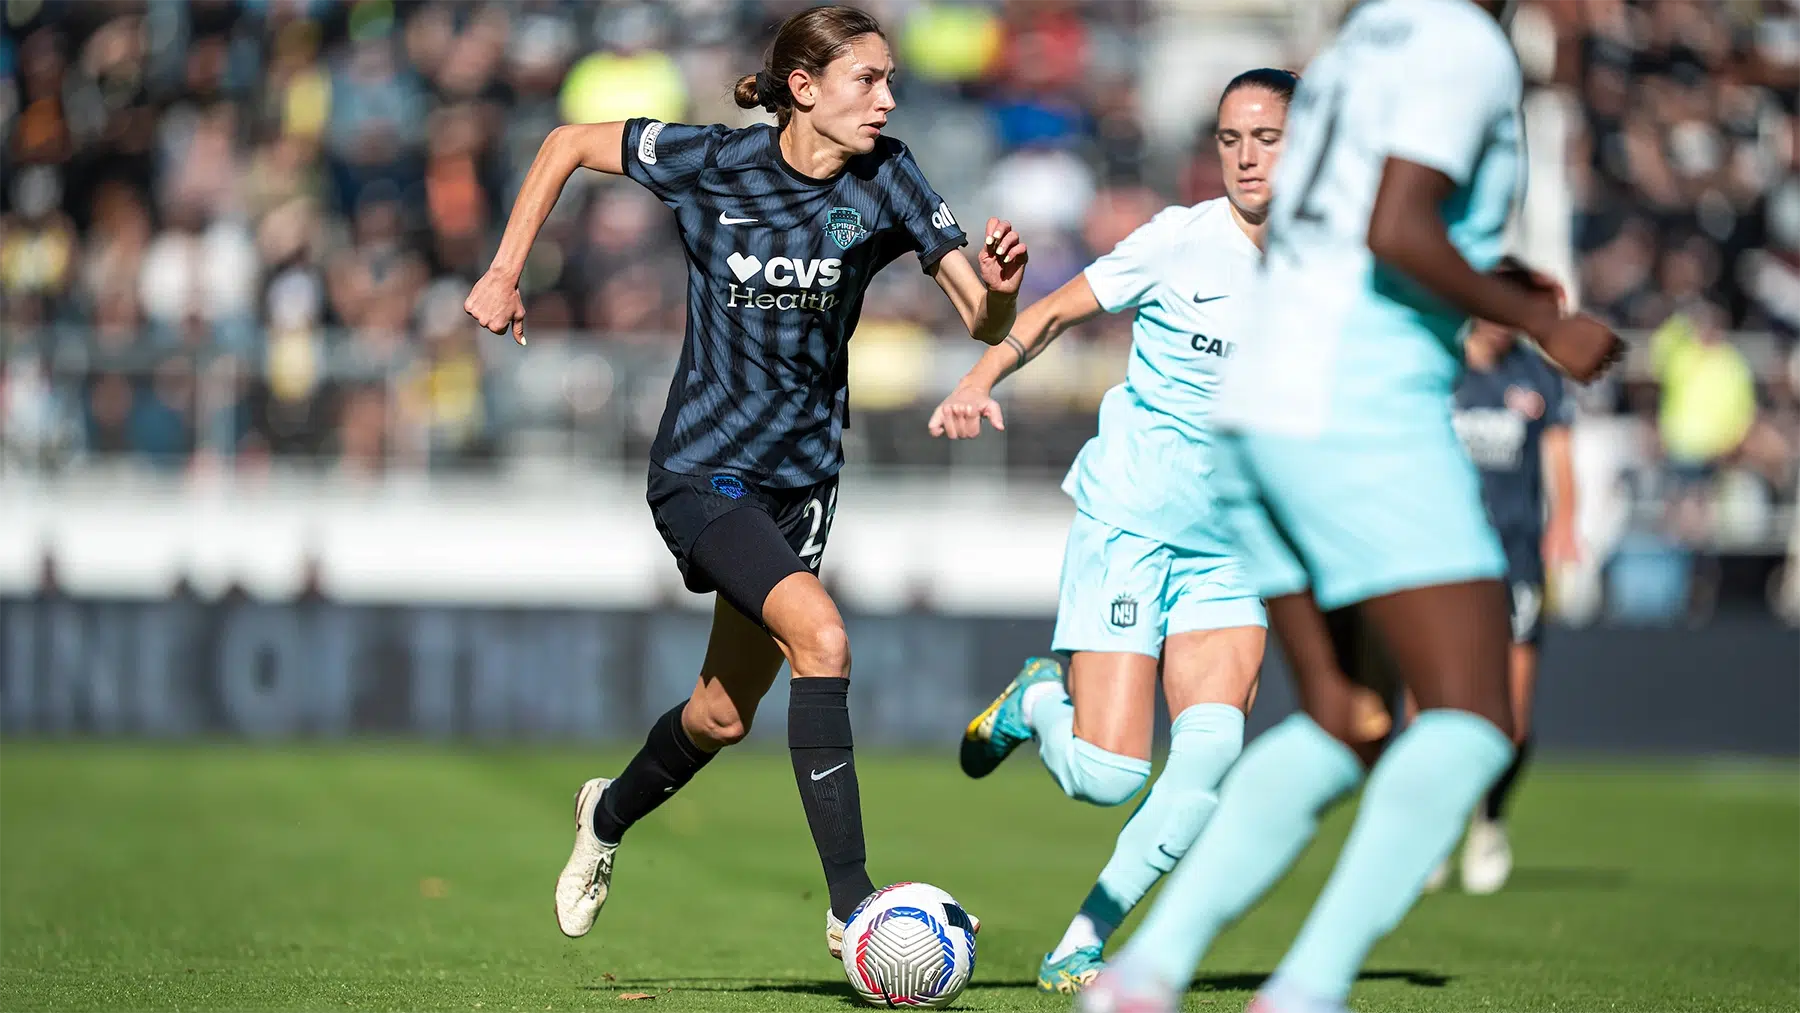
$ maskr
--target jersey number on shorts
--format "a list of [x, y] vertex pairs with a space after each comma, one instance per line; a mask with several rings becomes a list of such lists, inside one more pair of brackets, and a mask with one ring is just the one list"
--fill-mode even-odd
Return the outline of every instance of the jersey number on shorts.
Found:
[[1513, 633], [1515, 641], [1524, 641], [1529, 637], [1538, 623], [1542, 602], [1541, 596], [1537, 588], [1530, 583], [1518, 582], [1512, 585], [1513, 606], [1512, 619]]
[[828, 501], [823, 505], [816, 496], [806, 503], [805, 511], [810, 519], [810, 530], [806, 540], [798, 551], [798, 555], [815, 569], [825, 546], [825, 539], [829, 537], [830, 529], [835, 516], [837, 490], [835, 486], [831, 491]]

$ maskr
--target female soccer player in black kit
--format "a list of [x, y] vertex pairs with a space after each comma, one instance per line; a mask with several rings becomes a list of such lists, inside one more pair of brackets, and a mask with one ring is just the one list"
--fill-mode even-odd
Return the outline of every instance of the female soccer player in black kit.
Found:
[[816, 576], [832, 521], [847, 406], [846, 348], [872, 275], [909, 250], [941, 286], [975, 338], [993, 346], [1008, 338], [1027, 254], [1009, 223], [990, 218], [975, 267], [958, 250], [967, 239], [904, 145], [881, 133], [893, 102], [893, 58], [877, 20], [852, 7], [807, 9], [782, 23], [763, 70], [738, 82], [736, 102], [774, 112], [780, 127], [695, 126], [646, 120], [563, 126], [551, 132], [528, 173], [492, 265], [464, 305], [485, 328], [526, 341], [518, 278], [530, 246], [569, 176], [579, 166], [634, 178], [674, 210], [690, 267], [688, 323], [680, 361], [651, 454], [647, 500], [690, 591], [719, 593], [707, 652], [694, 693], [655, 722], [643, 747], [616, 779], [589, 779], [576, 795], [576, 842], [554, 892], [559, 926], [571, 938], [588, 933], [607, 897], [616, 851], [625, 831], [685, 785], [722, 748], [743, 739], [785, 656], [793, 672], [787, 729], [794, 774], [829, 889], [827, 948], [839, 955], [844, 921], [874, 887], [868, 875], [847, 700], [850, 652], [841, 614]]

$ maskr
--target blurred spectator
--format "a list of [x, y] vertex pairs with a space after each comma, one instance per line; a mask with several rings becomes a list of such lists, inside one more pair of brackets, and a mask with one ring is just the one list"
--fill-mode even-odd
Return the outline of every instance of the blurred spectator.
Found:
[[58, 462], [66, 453], [72, 436], [63, 420], [64, 410], [43, 357], [35, 355], [18, 355], [0, 361], [0, 468], [14, 461], [27, 466], [45, 467]]
[[330, 306], [337, 320], [355, 332], [355, 339], [383, 359], [392, 355], [404, 341], [415, 300], [426, 281], [425, 263], [403, 241], [403, 211], [397, 189], [385, 181], [368, 188], [355, 212], [352, 245], [332, 258], [327, 275]]
[[413, 454], [428, 464], [467, 463], [485, 455], [491, 450], [486, 437], [490, 413], [483, 381], [483, 368], [476, 339], [479, 330], [460, 308], [469, 284], [459, 279], [444, 279], [434, 284], [421, 300], [419, 331], [425, 341], [421, 356], [410, 366], [401, 380], [403, 425], [413, 434]]
[[[468, 1], [464, 0], [117, 0], [107, 3], [9, 4], [0, 51], [0, 385], [8, 460], [137, 453], [174, 465], [191, 452], [230, 454], [239, 470], [292, 460], [369, 476], [395, 466], [466, 466], [533, 442], [515, 428], [580, 416], [586, 425], [653, 431], [687, 309], [686, 265], [666, 208], [635, 184], [578, 171], [545, 224], [521, 279], [534, 351], [519, 369], [462, 320], [456, 290], [487, 265], [517, 188], [548, 131], [561, 123], [643, 116], [742, 125], [768, 119], [730, 101], [736, 76], [754, 70], [791, 0]], [[1588, 0], [1574, 4], [1527, 0], [1514, 29], [1533, 95], [1533, 188], [1557, 187], [1557, 141], [1566, 137], [1566, 193], [1547, 203], [1557, 248], [1566, 223], [1574, 239], [1573, 291], [1625, 329], [1657, 333], [1642, 366], [1582, 394], [1611, 461], [1593, 499], [1626, 518], [1662, 513], [1660, 475], [1676, 471], [1679, 506], [1712, 531], [1757, 515], [1744, 502], [1793, 503], [1800, 404], [1781, 363], [1800, 359], [1800, 10], [1782, 0]], [[1048, 293], [1167, 204], [1222, 196], [1209, 93], [1253, 61], [1303, 67], [1323, 18], [1307, 4], [1200, 5], [1133, 0], [872, 0], [896, 48], [899, 104], [890, 121], [967, 230], [994, 214], [1013, 219], [1032, 245], [1025, 299]], [[850, 355], [857, 410], [875, 423], [853, 433], [877, 461], [938, 466], [950, 458], [925, 444], [915, 415], [972, 357], [954, 312], [919, 271], [885, 271], [868, 294]], [[1130, 320], [1107, 315], [1069, 335], [1006, 391], [1018, 424], [995, 460], [1058, 472], [1091, 429], [1094, 399], [1122, 372]], [[1619, 474], [1641, 478], [1627, 497]]]
[[135, 284], [151, 239], [151, 218], [140, 191], [128, 184], [110, 180], [97, 191], [92, 210], [92, 225], [88, 232], [81, 270], [82, 298], [97, 307], [111, 295], [129, 291], [135, 299]]
[[339, 207], [355, 207], [368, 202], [364, 192], [382, 182], [401, 192], [418, 177], [417, 157], [426, 121], [427, 104], [415, 76], [396, 62], [393, 41], [386, 33], [387, 26], [373, 22], [354, 32], [349, 51], [339, 59], [330, 79], [330, 111], [326, 137], [336, 198]]
[[1721, 465], [1739, 449], [1755, 418], [1754, 378], [1741, 352], [1723, 339], [1724, 312], [1711, 304], [1693, 304], [1674, 314], [1651, 338], [1652, 368], [1662, 388], [1658, 430], [1672, 483], [1671, 520], [1678, 536], [1691, 543], [1703, 542], [1711, 528], [1708, 494]]
[[598, 10], [594, 33], [604, 49], [576, 62], [564, 82], [560, 98], [563, 120], [570, 123], [601, 122], [642, 115], [665, 120], [680, 119], [688, 105], [687, 88], [678, 65], [661, 48], [665, 28], [666, 8], [642, 2], [606, 5]]
[[144, 255], [139, 277], [139, 297], [145, 313], [161, 334], [160, 343], [206, 347], [214, 342], [229, 348], [245, 348], [253, 338], [250, 325], [255, 301], [258, 265], [254, 243], [244, 227], [232, 218], [207, 222], [201, 204], [183, 202], [167, 209], [167, 227], [153, 239]]
[[1723, 338], [1724, 313], [1710, 304], [1694, 304], [1676, 313], [1653, 334], [1651, 344], [1654, 371], [1663, 388], [1659, 427], [1663, 448], [1674, 470], [1705, 474], [1738, 449], [1753, 422], [1756, 410], [1754, 377], [1741, 352]]
[[361, 478], [376, 477], [385, 470], [390, 439], [387, 416], [389, 409], [387, 392], [381, 385], [366, 382], [352, 385], [345, 391], [338, 417], [334, 453], [337, 472], [348, 477]]
[[65, 293], [74, 278], [79, 239], [72, 222], [59, 209], [61, 195], [56, 170], [46, 166], [32, 166], [18, 173], [13, 180], [13, 213], [0, 222], [0, 290], [7, 299], [53, 299]]
[[66, 65], [63, 38], [53, 28], [44, 27], [25, 35], [18, 51], [19, 94], [18, 115], [9, 132], [8, 162], [15, 166], [66, 163], [75, 152], [75, 139], [70, 127], [64, 97], [64, 76]]

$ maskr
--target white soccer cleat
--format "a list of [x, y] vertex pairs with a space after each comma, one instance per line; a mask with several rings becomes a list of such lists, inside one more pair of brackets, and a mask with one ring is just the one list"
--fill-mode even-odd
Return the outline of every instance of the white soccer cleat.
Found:
[[1466, 892], [1476, 895], [1490, 895], [1501, 889], [1510, 877], [1513, 862], [1509, 839], [1503, 823], [1478, 817], [1470, 825], [1462, 854], [1461, 869], [1463, 887]]
[[611, 779], [595, 778], [584, 783], [575, 798], [576, 837], [570, 858], [558, 878], [555, 894], [555, 909], [560, 930], [571, 939], [581, 937], [591, 929], [608, 895], [616, 845], [600, 843], [593, 830], [594, 812]]
[[828, 907], [826, 921], [826, 936], [828, 952], [833, 959], [841, 959], [844, 946], [844, 938], [846, 927], [845, 923], [837, 918]]

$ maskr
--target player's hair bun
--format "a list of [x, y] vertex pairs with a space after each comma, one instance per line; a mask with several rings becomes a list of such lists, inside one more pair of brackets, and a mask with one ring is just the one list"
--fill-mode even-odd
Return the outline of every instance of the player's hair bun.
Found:
[[785, 106], [792, 106], [792, 97], [784, 81], [778, 81], [765, 69], [754, 74], [745, 76], [738, 81], [734, 91], [734, 98], [737, 105], [746, 109], [762, 107], [774, 114]]
[[751, 109], [761, 105], [757, 80], [758, 75], [752, 74], [739, 79], [734, 90], [734, 100], [740, 108]]

